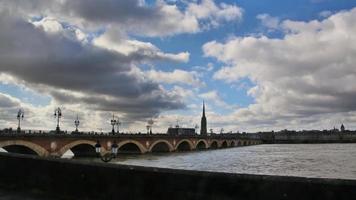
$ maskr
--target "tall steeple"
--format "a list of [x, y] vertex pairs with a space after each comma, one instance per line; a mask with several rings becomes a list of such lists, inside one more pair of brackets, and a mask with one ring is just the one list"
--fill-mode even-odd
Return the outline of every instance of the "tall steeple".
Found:
[[200, 134], [203, 135], [207, 135], [207, 120], [205, 114], [205, 103], [203, 100], [203, 111], [201, 121], [201, 125]]

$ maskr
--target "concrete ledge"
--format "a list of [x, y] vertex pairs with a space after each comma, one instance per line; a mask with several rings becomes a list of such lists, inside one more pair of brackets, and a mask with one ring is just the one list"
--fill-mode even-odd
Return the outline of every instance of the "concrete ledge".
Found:
[[57, 159], [42, 158], [29, 156], [0, 153], [0, 188], [15, 188], [20, 191], [36, 191], [43, 194], [66, 199], [182, 199], [304, 199], [356, 199], [356, 181], [348, 180], [313, 178], [291, 177], [222, 173], [167, 169], [121, 165]]

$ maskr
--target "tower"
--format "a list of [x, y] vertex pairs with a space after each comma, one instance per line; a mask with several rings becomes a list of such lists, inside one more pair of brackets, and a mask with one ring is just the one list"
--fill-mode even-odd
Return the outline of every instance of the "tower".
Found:
[[201, 125], [200, 134], [203, 135], [207, 135], [207, 122], [205, 114], [205, 104], [203, 100], [203, 111], [201, 121]]

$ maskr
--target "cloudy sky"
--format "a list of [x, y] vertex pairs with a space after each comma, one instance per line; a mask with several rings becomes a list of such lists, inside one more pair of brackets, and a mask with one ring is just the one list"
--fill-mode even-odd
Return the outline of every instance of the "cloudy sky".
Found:
[[343, 123], [350, 129], [356, 128], [356, 1], [348, 0], [237, 0], [74, 0], [1, 0], [0, 5], [0, 128], [16, 127], [16, 115], [19, 108], [25, 109], [24, 129], [55, 129], [54, 108], [59, 107], [63, 109], [62, 130], [73, 130], [76, 114], [81, 119], [80, 129], [88, 131], [110, 130], [110, 120], [113, 113], [118, 116], [123, 125], [119, 128], [127, 132], [145, 132], [147, 121], [152, 118], [155, 122], [153, 126], [153, 132], [165, 132], [167, 127], [178, 124], [184, 127], [193, 127], [200, 122], [202, 101], [206, 101], [208, 126], [218, 133], [222, 127], [225, 132], [278, 130], [285, 129], [330, 129]]

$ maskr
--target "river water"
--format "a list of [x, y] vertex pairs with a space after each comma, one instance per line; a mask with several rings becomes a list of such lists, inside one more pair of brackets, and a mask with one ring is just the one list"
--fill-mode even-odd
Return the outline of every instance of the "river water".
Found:
[[[225, 149], [201, 151], [181, 153], [130, 155], [121, 155], [116, 159], [112, 161], [112, 163], [132, 165], [146, 166], [181, 169], [236, 173], [259, 174], [290, 176], [315, 177], [349, 179], [356, 179], [356, 144], [273, 144], [271, 145], [261, 145], [231, 148]], [[13, 200], [17, 200], [24, 199], [31, 200], [48, 199], [44, 198], [32, 197], [27, 194], [18, 194], [12, 191], [5, 191], [0, 189], [0, 199]], [[96, 163], [100, 161], [97, 159], [89, 159]]]
[[350, 179], [356, 179], [356, 144], [273, 144], [269, 145], [261, 145], [214, 150], [201, 151], [181, 153], [157, 154], [133, 155], [119, 155], [119, 158], [112, 161], [112, 163], [132, 165], [147, 166], [167, 168], [222, 172], [239, 173], [276, 175], [291, 176], [316, 177]]

